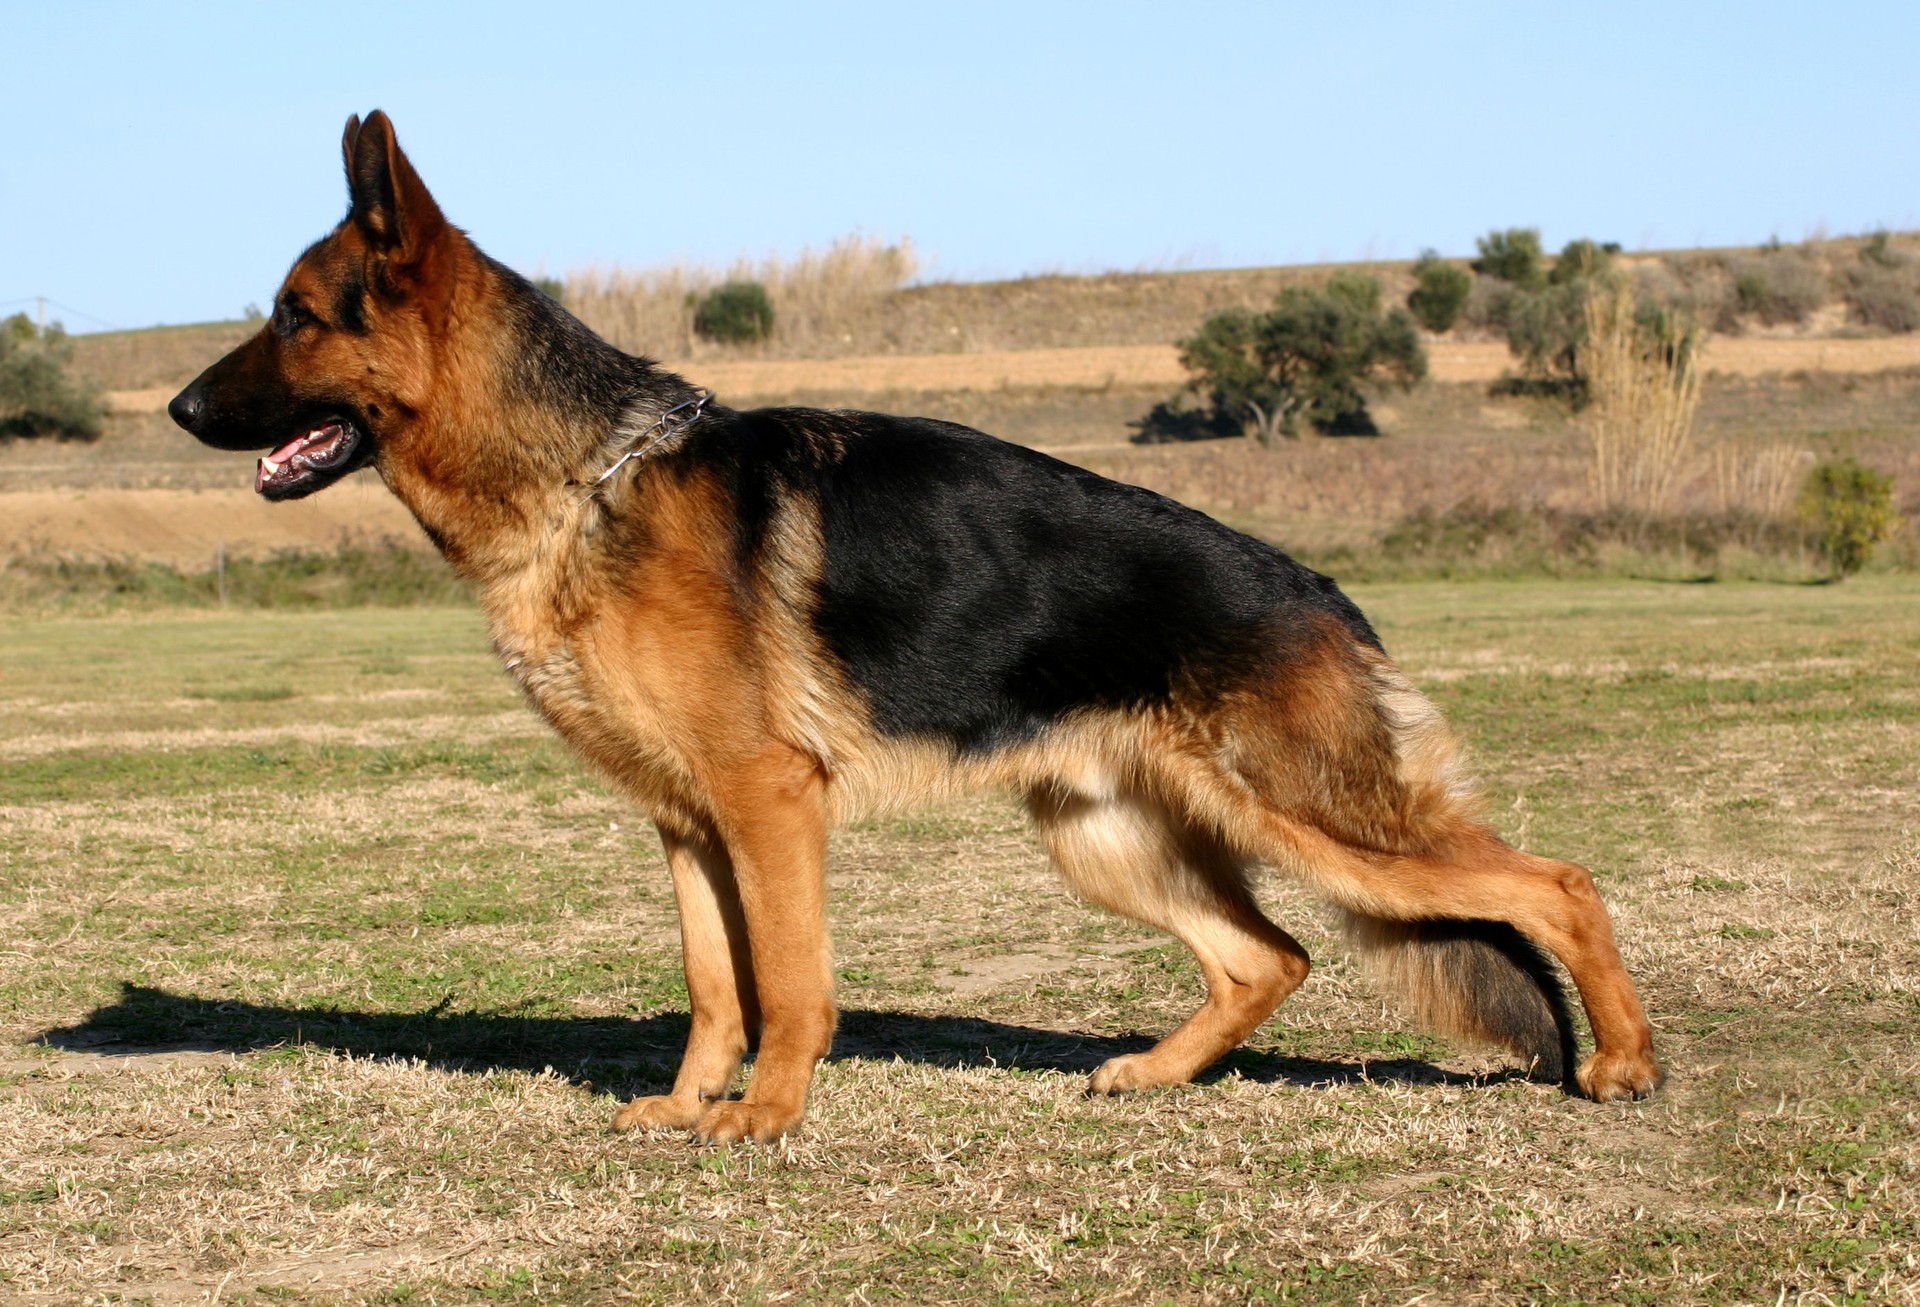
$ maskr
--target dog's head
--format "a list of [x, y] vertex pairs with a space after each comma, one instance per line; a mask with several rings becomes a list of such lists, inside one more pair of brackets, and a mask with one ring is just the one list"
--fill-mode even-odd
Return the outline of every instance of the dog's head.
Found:
[[364, 123], [356, 116], [347, 121], [343, 145], [352, 208], [337, 228], [299, 257], [275, 297], [272, 315], [260, 331], [200, 375], [168, 404], [172, 420], [205, 443], [226, 450], [264, 450], [256, 476], [256, 491], [270, 500], [294, 499], [311, 494], [402, 444], [432, 396], [435, 345], [447, 325], [461, 242], [397, 143], [388, 116], [376, 109]]

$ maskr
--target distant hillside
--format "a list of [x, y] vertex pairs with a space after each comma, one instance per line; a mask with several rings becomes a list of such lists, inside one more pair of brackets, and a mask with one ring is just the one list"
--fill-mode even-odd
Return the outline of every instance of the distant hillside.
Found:
[[[683, 269], [649, 283], [649, 273], [634, 273], [630, 280], [669, 300], [665, 311], [621, 315], [606, 294], [566, 298], [585, 318], [624, 347], [681, 362], [941, 354], [1169, 344], [1224, 307], [1267, 307], [1283, 285], [1322, 282], [1336, 270], [1360, 271], [1379, 278], [1390, 301], [1403, 301], [1413, 284], [1413, 263], [1398, 261], [1241, 269], [1036, 276], [998, 282], [938, 282], [891, 289], [883, 286], [813, 287], [823, 305], [801, 321], [778, 323], [774, 341], [742, 348], [708, 344], [678, 324], [690, 276]], [[1773, 337], [1884, 334], [1910, 296], [1920, 312], [1920, 235], [1905, 233], [1870, 246], [1868, 237], [1831, 239], [1792, 247], [1623, 254], [1618, 263], [1652, 295], [1692, 307], [1720, 332]], [[76, 339], [77, 364], [114, 391], [178, 387], [256, 328], [256, 323], [226, 322], [87, 335]], [[1467, 319], [1447, 340], [1501, 340], [1500, 331], [1475, 320], [1471, 304]], [[1879, 306], [1880, 325], [1863, 319], [1862, 306]]]

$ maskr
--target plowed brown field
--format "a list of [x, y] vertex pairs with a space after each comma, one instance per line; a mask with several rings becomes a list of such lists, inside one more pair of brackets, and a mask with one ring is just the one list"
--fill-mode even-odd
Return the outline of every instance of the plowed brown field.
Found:
[[320, 496], [284, 504], [269, 503], [246, 488], [194, 490], [160, 489], [41, 490], [0, 493], [0, 546], [92, 555], [129, 555], [197, 572], [212, 565], [220, 548], [233, 555], [285, 548], [331, 549], [346, 540], [397, 537], [428, 545], [410, 515], [374, 476], [359, 473]]
[[[1175, 348], [1169, 345], [1127, 345], [919, 355], [890, 355], [814, 360], [710, 361], [668, 364], [727, 398], [777, 396], [821, 392], [944, 391], [1156, 385], [1177, 386], [1187, 379]], [[1879, 338], [1715, 338], [1707, 355], [1709, 370], [1740, 376], [1801, 372], [1865, 373], [1920, 366], [1920, 335]], [[1514, 365], [1510, 350], [1501, 342], [1442, 342], [1429, 345], [1430, 374], [1436, 381], [1492, 381]], [[174, 392], [166, 387], [112, 392], [114, 405], [124, 411], [159, 412]]]

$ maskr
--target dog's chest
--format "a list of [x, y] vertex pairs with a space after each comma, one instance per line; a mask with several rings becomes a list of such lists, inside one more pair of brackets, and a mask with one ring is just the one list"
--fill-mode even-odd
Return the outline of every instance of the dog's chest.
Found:
[[631, 733], [633, 713], [619, 711], [620, 694], [591, 652], [591, 644], [564, 632], [553, 621], [536, 619], [517, 622], [496, 620], [493, 624], [493, 644], [505, 670], [513, 677], [537, 711], [578, 747], [587, 747], [592, 736]]
[[586, 761], [617, 782], [633, 797], [648, 802], [669, 783], [664, 778], [684, 770], [669, 742], [665, 725], [645, 688], [595, 654], [594, 642], [564, 634], [552, 619], [531, 615], [521, 622], [497, 613], [492, 624], [495, 649], [503, 664], [536, 709]]
[[514, 679], [538, 711], [556, 724], [592, 707], [592, 699], [585, 686], [579, 660], [570, 642], [495, 638], [495, 648], [504, 668]]

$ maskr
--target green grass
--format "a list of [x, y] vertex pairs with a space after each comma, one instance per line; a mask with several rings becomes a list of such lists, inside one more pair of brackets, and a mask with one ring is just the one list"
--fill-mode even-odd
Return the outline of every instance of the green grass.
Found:
[[686, 1025], [670, 889], [652, 833], [550, 739], [494, 664], [478, 614], [462, 606], [225, 612], [200, 607], [0, 621], [0, 1295], [253, 1301], [708, 1300], [1055, 1302], [1644, 1302], [1899, 1301], [1919, 1293], [1920, 948], [1911, 929], [1920, 862], [1920, 585], [1873, 575], [1837, 587], [1520, 581], [1360, 586], [1358, 596], [1411, 676], [1451, 713], [1486, 778], [1494, 822], [1518, 842], [1594, 866], [1653, 1015], [1673, 1081], [1649, 1104], [1597, 1109], [1407, 1028], [1345, 963], [1310, 896], [1276, 876], [1262, 892], [1316, 958], [1316, 973], [1276, 1019], [1198, 1085], [1132, 1100], [1084, 1100], [1085, 1073], [1180, 1021], [1200, 995], [1196, 969], [1180, 947], [1070, 901], [1007, 802], [995, 797], [855, 827], [835, 837], [832, 910], [844, 1021], [800, 1135], [771, 1147], [700, 1153], [675, 1136], [611, 1136], [613, 1105], [669, 1081]]
[[370, 543], [348, 543], [331, 550], [285, 548], [258, 555], [238, 555], [199, 571], [185, 571], [165, 563], [131, 557], [80, 556], [37, 550], [0, 557], [0, 611], [34, 613], [139, 611], [170, 608], [300, 609], [457, 604], [469, 598], [469, 588], [438, 555], [391, 539]]

